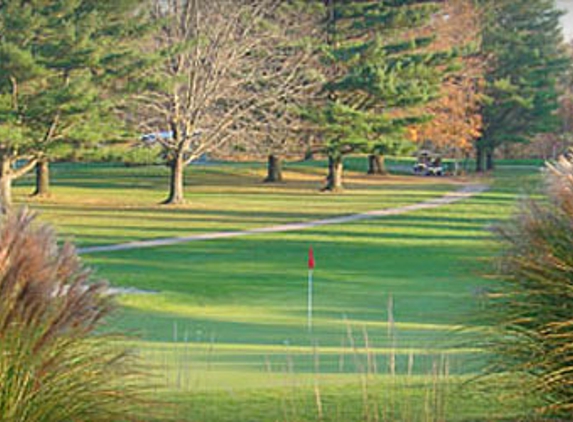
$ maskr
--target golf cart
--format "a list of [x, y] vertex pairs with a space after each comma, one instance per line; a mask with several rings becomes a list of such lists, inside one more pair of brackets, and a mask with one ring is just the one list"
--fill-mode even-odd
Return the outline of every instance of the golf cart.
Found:
[[419, 152], [417, 162], [414, 164], [413, 169], [414, 174], [430, 176], [440, 176], [444, 175], [444, 169], [442, 165], [442, 157], [429, 151], [424, 150]]

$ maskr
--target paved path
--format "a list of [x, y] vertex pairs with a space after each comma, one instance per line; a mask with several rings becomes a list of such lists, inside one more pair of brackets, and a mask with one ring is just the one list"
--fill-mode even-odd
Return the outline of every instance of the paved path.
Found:
[[297, 231], [320, 226], [338, 224], [373, 218], [403, 214], [412, 211], [435, 208], [457, 202], [488, 190], [488, 185], [467, 185], [467, 186], [438, 198], [410, 205], [387, 209], [369, 211], [363, 213], [298, 223], [291, 223], [241, 231], [218, 232], [179, 237], [145, 240], [113, 245], [87, 247], [77, 249], [80, 254], [103, 252], [110, 252], [162, 246], [198, 241], [231, 238], [259, 234]]

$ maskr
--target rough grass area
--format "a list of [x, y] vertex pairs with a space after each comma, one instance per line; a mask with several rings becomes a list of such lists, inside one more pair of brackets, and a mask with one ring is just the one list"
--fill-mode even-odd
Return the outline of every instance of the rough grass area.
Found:
[[[539, 174], [528, 168], [505, 169], [490, 181], [493, 189], [472, 199], [441, 208], [335, 226], [326, 226], [296, 232], [269, 234], [175, 245], [166, 247], [88, 255], [84, 258], [115, 285], [159, 291], [156, 295], [127, 295], [120, 298], [124, 307], [115, 325], [139, 335], [142, 356], [169, 386], [161, 393], [175, 400], [173, 411], [180, 420], [211, 421], [493, 420], [513, 417], [528, 406], [507, 400], [498, 401], [499, 388], [485, 395], [472, 383], [466, 390], [465, 381], [485, 365], [487, 351], [476, 350], [476, 336], [488, 335], [480, 317], [484, 297], [494, 281], [483, 276], [496, 249], [487, 227], [512, 213], [516, 199], [526, 185], [535, 185]], [[157, 206], [164, 194], [166, 169], [95, 166], [54, 168], [54, 197], [40, 201], [25, 199], [26, 185], [17, 189], [19, 199], [44, 212], [44, 219], [55, 222], [62, 234], [75, 236], [81, 245], [111, 244], [138, 239], [250, 228], [399, 206], [434, 198], [457, 188], [455, 180], [400, 176], [371, 178], [353, 173], [347, 181], [348, 190], [338, 195], [318, 193], [324, 170], [310, 166], [291, 166], [285, 184], [263, 185], [264, 168], [241, 165], [192, 167], [188, 175], [188, 204], [174, 209]], [[311, 334], [306, 327], [306, 253], [311, 244], [316, 255], [314, 325]], [[384, 401], [393, 396], [399, 405]]]
[[170, 410], [175, 419], [216, 422], [254, 421], [261, 422], [290, 421], [357, 422], [371, 421], [407, 422], [422, 421], [474, 422], [481, 421], [518, 421], [524, 408], [528, 408], [531, 403], [516, 396], [506, 396], [502, 402], [496, 394], [498, 384], [478, 382], [465, 378], [450, 376], [355, 377], [351, 379], [320, 378], [304, 382], [297, 376], [294, 384], [288, 381], [293, 378], [283, 374], [283, 385], [255, 390], [240, 390], [228, 388], [210, 392], [178, 392], [169, 396], [172, 406]]

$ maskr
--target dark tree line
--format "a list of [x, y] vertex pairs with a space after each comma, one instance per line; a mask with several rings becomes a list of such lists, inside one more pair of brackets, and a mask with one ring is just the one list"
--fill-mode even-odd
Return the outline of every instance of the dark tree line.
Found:
[[476, 167], [478, 171], [494, 169], [494, 152], [502, 145], [509, 143], [526, 143], [532, 140], [536, 135], [557, 130], [561, 124], [556, 112], [559, 107], [559, 93], [557, 89], [559, 78], [571, 65], [565, 49], [559, 19], [562, 13], [556, 9], [553, 0], [485, 0], [481, 2], [484, 12], [482, 52], [489, 64], [485, 76], [487, 84], [485, 89], [486, 99], [482, 107], [483, 133], [476, 142]]

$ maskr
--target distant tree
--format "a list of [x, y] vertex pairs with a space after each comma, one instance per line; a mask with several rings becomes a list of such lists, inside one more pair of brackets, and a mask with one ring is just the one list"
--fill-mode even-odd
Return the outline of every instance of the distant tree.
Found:
[[[12, 200], [11, 190], [12, 180], [21, 176], [33, 169], [36, 163], [35, 157], [30, 157], [31, 142], [30, 129], [23, 124], [20, 114], [22, 109], [21, 102], [22, 91], [27, 92], [26, 88], [32, 89], [33, 83], [45, 74], [45, 70], [36, 63], [30, 51], [20, 46], [28, 41], [33, 30], [44, 25], [42, 21], [37, 23], [31, 16], [33, 7], [23, 5], [18, 1], [0, 3], [0, 32], [2, 36], [0, 40], [0, 204], [3, 213], [10, 207]], [[27, 163], [16, 168], [16, 161], [27, 159]]]
[[267, 160], [267, 173], [264, 179], [266, 183], [284, 182], [283, 173], [283, 161], [285, 157], [295, 156], [303, 158], [306, 146], [303, 127], [295, 105], [291, 104], [283, 104], [270, 110], [259, 109], [254, 111], [247, 121], [250, 121], [247, 137], [236, 137], [236, 142], [229, 143], [225, 149], [230, 157], [235, 153], [243, 153], [249, 156], [259, 157], [264, 156]]
[[486, 62], [480, 53], [482, 23], [481, 10], [473, 0], [446, 0], [442, 6], [442, 19], [436, 19], [430, 29], [436, 36], [431, 48], [439, 50], [457, 49], [460, 53], [452, 60], [457, 69], [451, 71], [444, 80], [440, 90], [440, 97], [424, 106], [426, 113], [433, 117], [429, 122], [412, 128], [416, 142], [423, 144], [429, 143], [436, 149], [453, 155], [457, 161], [463, 155], [469, 155], [473, 148], [475, 140], [480, 137], [482, 124], [481, 109], [483, 103], [484, 77]]
[[321, 129], [324, 141], [323, 148], [329, 159], [329, 171], [325, 190], [336, 190], [342, 187], [343, 156], [355, 152], [370, 153], [375, 172], [384, 172], [380, 156], [403, 147], [407, 143], [406, 128], [427, 118], [413, 108], [429, 101], [437, 96], [442, 76], [441, 66], [445, 63], [448, 55], [423, 50], [431, 43], [431, 37], [419, 37], [412, 34], [411, 29], [426, 25], [439, 9], [436, 2], [407, 0], [388, 2], [368, 1], [342, 1], [324, 0], [328, 11], [325, 21], [327, 37], [324, 73], [324, 95], [308, 113], [308, 118], [316, 123]]
[[272, 25], [275, 42], [272, 54], [279, 68], [283, 62], [292, 61], [298, 63], [298, 70], [294, 73], [277, 73], [274, 78], [258, 85], [259, 95], [264, 97], [280, 91], [280, 87], [290, 86], [289, 90], [282, 90], [282, 96], [275, 101], [264, 102], [249, 112], [237, 125], [244, 131], [244, 135], [235, 137], [226, 149], [230, 155], [234, 150], [243, 152], [251, 156], [265, 156], [267, 160], [267, 174], [264, 182], [283, 182], [282, 163], [285, 155], [303, 158], [308, 146], [310, 130], [306, 120], [302, 118], [300, 111], [307, 104], [308, 98], [314, 96], [320, 88], [319, 61], [319, 47], [322, 34], [321, 25], [325, 10], [320, 2], [282, 2], [280, 6], [265, 16], [267, 25]]
[[558, 92], [560, 93], [559, 102], [559, 108], [557, 112], [560, 122], [560, 127], [552, 135], [550, 152], [545, 153], [545, 157], [550, 157], [556, 160], [558, 156], [567, 152], [573, 145], [573, 43], [566, 44], [566, 52], [569, 58], [569, 66], [567, 70], [560, 79], [558, 85]]
[[[536, 136], [527, 144], [508, 144], [503, 146], [504, 157], [531, 157], [540, 158], [546, 160], [555, 160], [561, 155], [567, 152], [573, 145], [573, 66], [559, 79], [557, 90], [559, 94], [559, 107], [556, 112], [561, 124], [550, 133], [543, 133]], [[571, 45], [567, 45], [568, 55], [573, 57], [573, 49]]]
[[48, 190], [48, 161], [61, 150], [63, 144], [71, 140], [102, 139], [117, 133], [118, 121], [112, 121], [112, 92], [117, 89], [117, 81], [125, 76], [134, 57], [130, 53], [129, 44], [140, 35], [139, 16], [140, 2], [132, 0], [94, 2], [89, 0], [58, 0], [43, 2], [24, 2], [17, 0], [8, 0], [0, 3], [0, 132], [0, 196], [3, 209], [11, 205], [10, 187], [13, 180], [23, 175], [36, 166], [38, 171], [36, 194], [45, 194]]
[[[266, 17], [277, 9], [280, 3], [268, 0], [157, 0], [152, 12], [159, 29], [152, 43], [145, 46], [147, 54], [155, 54], [156, 64], [134, 87], [137, 107], [134, 113], [146, 133], [165, 133], [156, 139], [163, 149], [170, 171], [169, 194], [164, 203], [175, 204], [184, 202], [184, 170], [187, 165], [207, 153], [217, 151], [236, 137], [244, 135], [243, 119], [254, 109], [278, 102], [292, 87], [290, 75], [296, 75], [300, 66], [295, 56], [282, 56], [285, 60], [277, 60], [272, 51], [279, 40], [272, 26], [267, 25]], [[275, 84], [273, 89], [260, 89], [263, 84], [272, 85], [272, 80], [283, 80], [285, 84]]]
[[483, 108], [483, 133], [476, 143], [477, 170], [492, 169], [494, 153], [499, 146], [508, 143], [524, 143], [530, 141], [537, 134], [550, 132], [559, 126], [559, 119], [555, 112], [558, 108], [558, 94], [556, 87], [559, 76], [567, 69], [569, 61], [563, 47], [562, 32], [559, 19], [562, 13], [557, 10], [553, 0], [483, 0], [486, 9], [484, 25], [482, 50], [489, 61], [485, 79], [487, 99]]
[[561, 94], [559, 114], [562, 124], [560, 132], [564, 134], [568, 134], [573, 137], [573, 42], [566, 45], [566, 51], [570, 59], [570, 65], [560, 81], [559, 85]]

